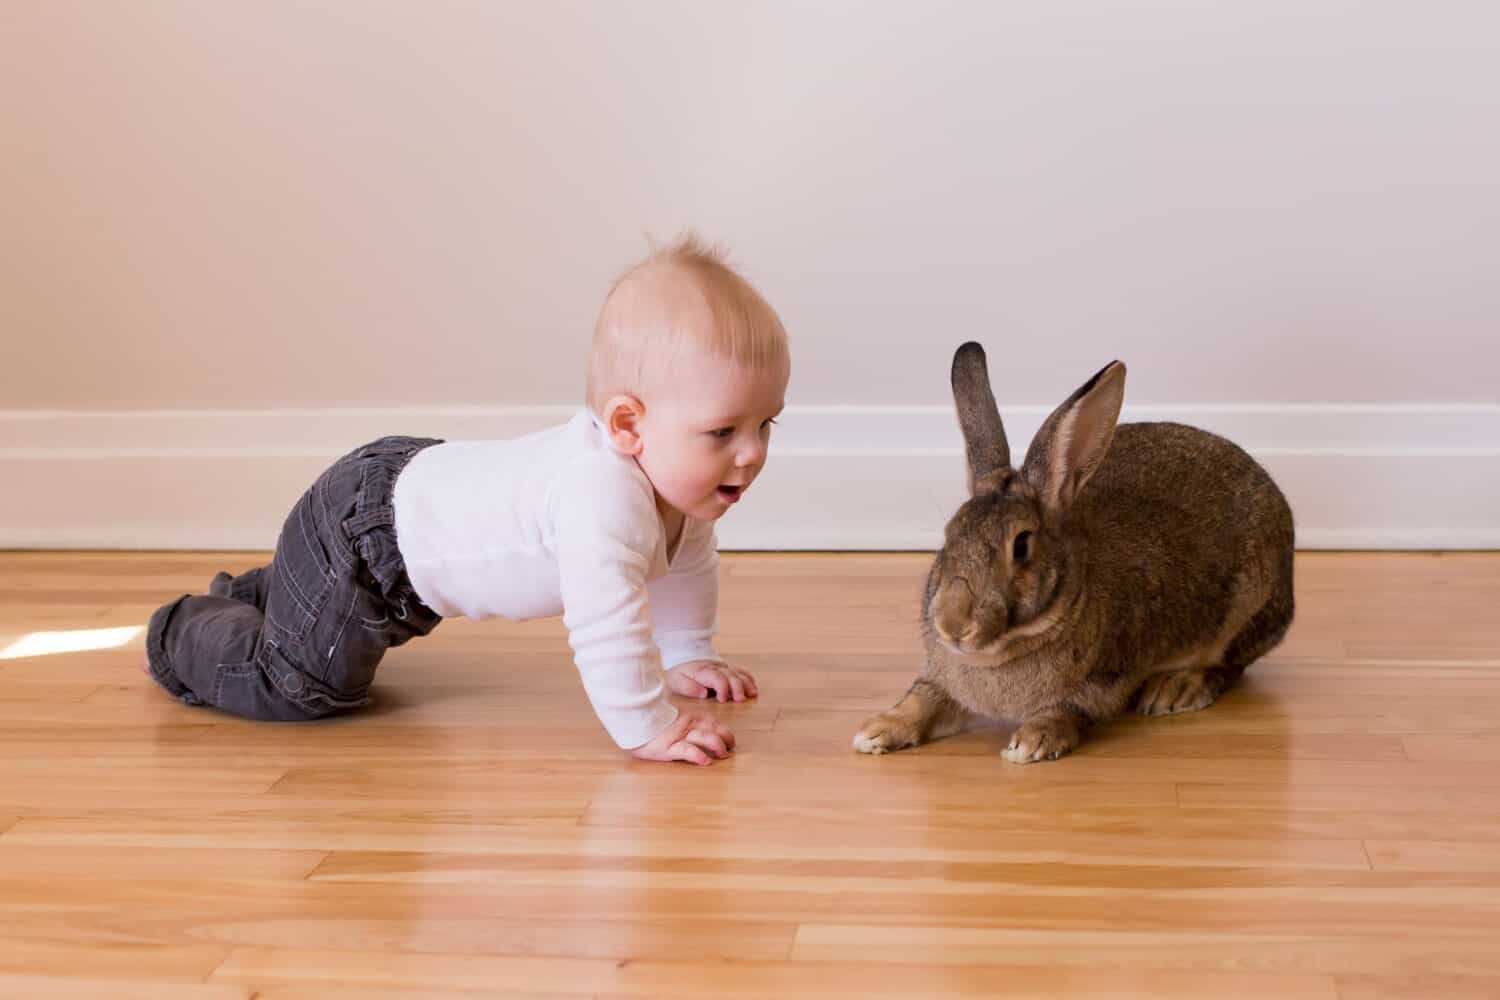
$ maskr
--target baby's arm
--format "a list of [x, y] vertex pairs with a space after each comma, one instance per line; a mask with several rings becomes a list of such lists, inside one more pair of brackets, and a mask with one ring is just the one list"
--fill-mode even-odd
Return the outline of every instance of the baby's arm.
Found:
[[712, 640], [717, 631], [718, 561], [715, 536], [710, 523], [690, 521], [670, 573], [650, 583], [649, 588], [654, 637], [667, 670], [667, 686], [675, 693], [692, 698], [716, 698], [721, 702], [744, 700], [758, 696], [757, 684], [749, 672], [724, 662], [716, 652]]
[[557, 496], [554, 510], [559, 579], [568, 637], [586, 692], [602, 724], [620, 747], [649, 760], [685, 760], [701, 764], [728, 753], [734, 736], [703, 712], [679, 712], [667, 697], [660, 657], [652, 632], [646, 577], [658, 540], [659, 524], [650, 490], [636, 496], [633, 483], [604, 482], [579, 482]]

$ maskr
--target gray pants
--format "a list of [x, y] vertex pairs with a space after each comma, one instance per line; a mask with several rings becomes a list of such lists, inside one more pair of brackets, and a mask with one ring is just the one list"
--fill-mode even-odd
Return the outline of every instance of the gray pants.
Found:
[[369, 444], [336, 461], [303, 495], [286, 519], [271, 563], [234, 578], [220, 572], [206, 596], [185, 595], [159, 608], [149, 621], [146, 644], [151, 676], [187, 704], [207, 704], [250, 719], [302, 721], [368, 704], [370, 683], [386, 649], [431, 631], [442, 619], [415, 596], [397, 546], [391, 502], [396, 477], [413, 455], [436, 440], [392, 436]]

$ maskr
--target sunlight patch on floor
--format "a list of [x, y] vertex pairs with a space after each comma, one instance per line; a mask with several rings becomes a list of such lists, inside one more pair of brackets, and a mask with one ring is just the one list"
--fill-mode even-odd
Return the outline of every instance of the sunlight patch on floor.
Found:
[[58, 631], [37, 631], [23, 636], [0, 650], [0, 660], [14, 659], [63, 653], [115, 648], [129, 643], [145, 630], [143, 626], [127, 626], [123, 627]]

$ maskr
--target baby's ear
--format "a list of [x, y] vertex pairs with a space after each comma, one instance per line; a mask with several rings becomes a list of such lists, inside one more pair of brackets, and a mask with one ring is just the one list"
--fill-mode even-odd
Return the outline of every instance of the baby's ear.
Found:
[[621, 453], [634, 456], [640, 453], [642, 446], [639, 428], [645, 411], [644, 405], [638, 398], [628, 395], [618, 395], [611, 398], [606, 404], [600, 418], [606, 434], [614, 448]]

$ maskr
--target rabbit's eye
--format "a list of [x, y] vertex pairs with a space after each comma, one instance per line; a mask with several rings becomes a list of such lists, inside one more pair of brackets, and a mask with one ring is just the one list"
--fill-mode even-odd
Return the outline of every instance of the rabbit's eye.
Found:
[[1029, 554], [1031, 532], [1027, 531], [1023, 531], [1016, 536], [1013, 543], [1013, 555], [1014, 561], [1019, 562], [1025, 561]]

